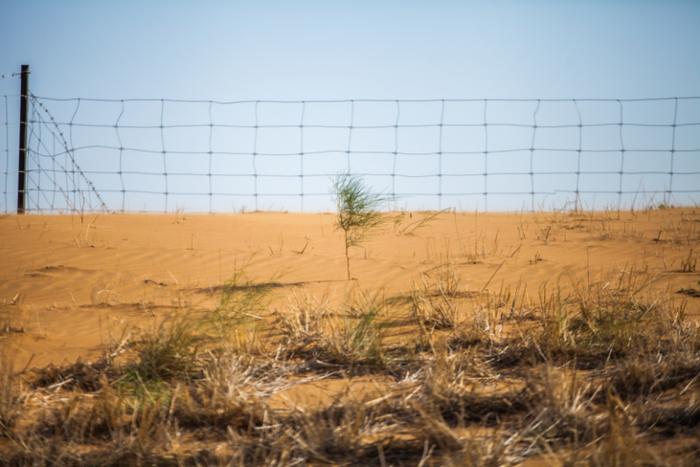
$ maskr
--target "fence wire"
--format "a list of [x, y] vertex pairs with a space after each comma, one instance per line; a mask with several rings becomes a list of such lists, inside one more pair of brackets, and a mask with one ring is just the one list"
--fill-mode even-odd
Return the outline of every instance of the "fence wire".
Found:
[[[696, 204], [700, 196], [700, 97], [625, 99], [420, 99], [260, 100], [102, 99], [40, 97], [29, 95], [26, 207], [34, 212], [107, 211], [184, 211], [219, 212], [249, 210], [321, 211], [333, 208], [332, 177], [347, 173], [363, 177], [372, 189], [393, 199], [390, 208], [425, 209], [448, 208], [490, 210], [633, 207], [637, 203]], [[18, 97], [4, 95], [4, 153], [3, 193], [5, 212], [12, 212], [16, 198], [16, 170], [11, 102]]]

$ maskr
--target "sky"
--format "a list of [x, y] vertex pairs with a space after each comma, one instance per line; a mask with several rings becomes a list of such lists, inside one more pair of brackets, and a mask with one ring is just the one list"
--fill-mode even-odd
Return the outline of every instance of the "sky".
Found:
[[[37, 96], [57, 98], [113, 98], [249, 100], [376, 99], [583, 99], [587, 98], [626, 99], [700, 95], [700, 2], [694, 1], [303, 1], [80, 1], [0, 0], [0, 75], [15, 73], [24, 62], [31, 66], [30, 91]], [[89, 122], [104, 118], [113, 124], [121, 111], [113, 105], [100, 106], [83, 106], [76, 121]], [[115, 151], [75, 154], [82, 166], [109, 171], [117, 155]], [[165, 119], [172, 121], [192, 115], [191, 123], [208, 123], [207, 108], [192, 109], [169, 103]], [[9, 96], [9, 128], [15, 133], [17, 78], [0, 79], [0, 94]], [[127, 117], [159, 124], [159, 112], [137, 102], [127, 108]], [[298, 109], [267, 106], [265, 118], [299, 122]], [[658, 115], [659, 123], [670, 123], [669, 109], [653, 105], [635, 110], [630, 107], [625, 115]], [[59, 121], [68, 121], [76, 109], [50, 101], [43, 102]], [[12, 180], [16, 137], [0, 135], [0, 145], [14, 148], [3, 156]], [[163, 203], [134, 194], [127, 209], [155, 209]], [[257, 142], [285, 152], [284, 136], [257, 134]], [[387, 122], [394, 119], [389, 110], [367, 104], [366, 109], [357, 109], [357, 119], [387, 111]], [[85, 128], [74, 128], [74, 146], [99, 136]], [[506, 121], [521, 110], [507, 105], [487, 118]], [[407, 104], [401, 115], [436, 113], [434, 107]], [[319, 121], [329, 121], [350, 114], [347, 105], [329, 110]], [[552, 110], [552, 124], [571, 120], [575, 109]], [[299, 209], [298, 199], [286, 204], [284, 197], [260, 208]], [[672, 148], [667, 134], [650, 137], [648, 147]], [[680, 112], [695, 123], [700, 101], [692, 101]], [[585, 114], [586, 121], [609, 120], [602, 107]], [[494, 209], [518, 209], [523, 199], [492, 204]], [[184, 145], [181, 135], [167, 135], [168, 151]], [[134, 146], [146, 147], [150, 138], [161, 143], [160, 135], [134, 137]], [[700, 170], [696, 152], [682, 165], [689, 170]], [[182, 170], [196, 171], [207, 158], [192, 159]], [[186, 197], [180, 206], [192, 210], [208, 209]], [[367, 138], [369, 147], [394, 136], [388, 133]], [[311, 192], [322, 191], [328, 176], [305, 187]], [[227, 201], [214, 210], [253, 208]], [[379, 190], [393, 190], [387, 177], [372, 184]], [[423, 171], [423, 162], [406, 162], [405, 171]], [[409, 207], [437, 207], [429, 197]], [[436, 180], [424, 180], [427, 194], [436, 192]], [[307, 140], [329, 138], [327, 143], [337, 146], [329, 136], [315, 135], [310, 128]], [[330, 173], [346, 170], [340, 156], [337, 166], [325, 167]], [[222, 109], [217, 122], [229, 123], [235, 120]], [[490, 169], [510, 166], [514, 162], [493, 160]], [[686, 177], [684, 188], [700, 181], [696, 174]], [[121, 154], [132, 159], [132, 166], [144, 158], [138, 154]], [[223, 146], [231, 134], [213, 136]], [[2, 191], [12, 192], [17, 186], [6, 181]], [[327, 201], [304, 209], [326, 209]], [[313, 171], [315, 162], [310, 158], [305, 170]], [[410, 185], [401, 189], [414, 192], [421, 187]], [[96, 185], [109, 182], [94, 175]], [[639, 167], [655, 168], [653, 160]], [[226, 170], [239, 170], [233, 161]], [[132, 177], [130, 188], [141, 181]], [[4, 199], [6, 209], [15, 201]], [[425, 135], [434, 144], [436, 135]], [[488, 140], [496, 144], [496, 133]], [[260, 158], [261, 173], [266, 163]]]

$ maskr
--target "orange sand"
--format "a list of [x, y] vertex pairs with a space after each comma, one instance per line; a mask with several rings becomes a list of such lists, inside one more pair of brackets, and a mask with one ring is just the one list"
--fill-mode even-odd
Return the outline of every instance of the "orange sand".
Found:
[[535, 298], [540, 285], [567, 287], [590, 280], [614, 280], [623, 269], [645, 271], [652, 277], [649, 293], [667, 293], [686, 302], [689, 314], [700, 315], [700, 299], [675, 293], [679, 288], [700, 288], [698, 272], [681, 272], [682, 260], [700, 255], [700, 210], [690, 208], [652, 210], [633, 213], [562, 213], [504, 214], [444, 213], [421, 225], [429, 213], [389, 213], [390, 220], [363, 245], [352, 250], [352, 281], [346, 281], [341, 233], [334, 229], [334, 214], [257, 213], [232, 215], [86, 215], [81, 224], [80, 216], [2, 216], [0, 222], [0, 319], [12, 332], [0, 334], [0, 345], [11, 346], [19, 369], [93, 358], [128, 325], [145, 326], [166, 310], [187, 307], [209, 309], [216, 306], [217, 296], [200, 289], [218, 286], [240, 271], [252, 282], [276, 282], [271, 307], [282, 310], [291, 293], [307, 293], [339, 302], [353, 285], [390, 294], [406, 293], [421, 274], [449, 261], [461, 277], [463, 290], [479, 291], [527, 285], [527, 292]]

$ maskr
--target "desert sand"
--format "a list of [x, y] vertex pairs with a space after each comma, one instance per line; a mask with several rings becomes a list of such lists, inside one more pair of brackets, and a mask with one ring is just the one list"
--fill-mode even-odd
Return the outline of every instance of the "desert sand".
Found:
[[[13, 357], [15, 370], [23, 372], [96, 360], [126, 334], [156, 329], [159, 321], [175, 312], [209, 313], [217, 308], [225, 285], [264, 286], [270, 295], [264, 310], [255, 312], [261, 334], [275, 340], [275, 332], [264, 333], [277, 313], [284, 313], [298, 297], [311, 297], [338, 308], [359, 290], [395, 304], [442, 268], [449, 267], [459, 296], [465, 297], [459, 311], [467, 317], [479, 304], [478, 298], [506, 292], [520, 296], [521, 303], [536, 303], [542, 296], [559, 290], [566, 294], [593, 283], [614, 288], [633, 276], [637, 294], [652, 301], [660, 297], [684, 308], [690, 320], [700, 320], [700, 276], [695, 267], [700, 241], [700, 210], [693, 208], [664, 208], [627, 212], [542, 212], [538, 213], [398, 212], [385, 214], [385, 222], [359, 247], [351, 248], [351, 280], [346, 279], [342, 235], [335, 227], [335, 214], [254, 213], [205, 215], [189, 214], [109, 214], [5, 216], [0, 218], [0, 311], [4, 331], [0, 343]], [[381, 375], [353, 375], [308, 381], [277, 394], [268, 400], [273, 408], [320, 407], [331, 403], [339, 393], [358, 392], [369, 398], [382, 396], [389, 382]], [[385, 339], [411, 342], [417, 335], [400, 324], [387, 329]]]
[[589, 280], [615, 280], [622, 271], [637, 270], [650, 275], [649, 292], [670, 293], [687, 302], [689, 315], [700, 314], [700, 300], [674, 293], [681, 289], [699, 289], [698, 273], [682, 272], [682, 262], [699, 254], [700, 212], [695, 209], [668, 209], [637, 212], [480, 214], [475, 213], [392, 213], [389, 222], [351, 253], [352, 281], [346, 281], [341, 231], [336, 230], [334, 214], [255, 213], [231, 215], [161, 215], [103, 214], [80, 216], [7, 216], [0, 219], [0, 297], [5, 315], [11, 314], [12, 325], [24, 332], [11, 334], [3, 344], [14, 348], [19, 366], [42, 366], [92, 358], [127, 325], [145, 325], [170, 309], [191, 307], [208, 308], [217, 306], [216, 287], [242, 273], [249, 282], [274, 284], [272, 308], [283, 308], [289, 292], [301, 292], [341, 301], [352, 287], [382, 291], [387, 296], [408, 292], [421, 275], [450, 262], [466, 292], [522, 286], [535, 298], [541, 286], [570, 288], [573, 283]]

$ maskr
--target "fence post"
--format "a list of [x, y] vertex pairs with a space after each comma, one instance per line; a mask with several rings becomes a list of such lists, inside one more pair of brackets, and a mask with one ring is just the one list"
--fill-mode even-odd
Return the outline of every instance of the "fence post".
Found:
[[20, 105], [19, 138], [18, 171], [17, 200], [17, 214], [25, 214], [26, 184], [26, 166], [27, 144], [27, 113], [29, 94], [28, 84], [29, 74], [29, 65], [21, 65], [21, 82]]

